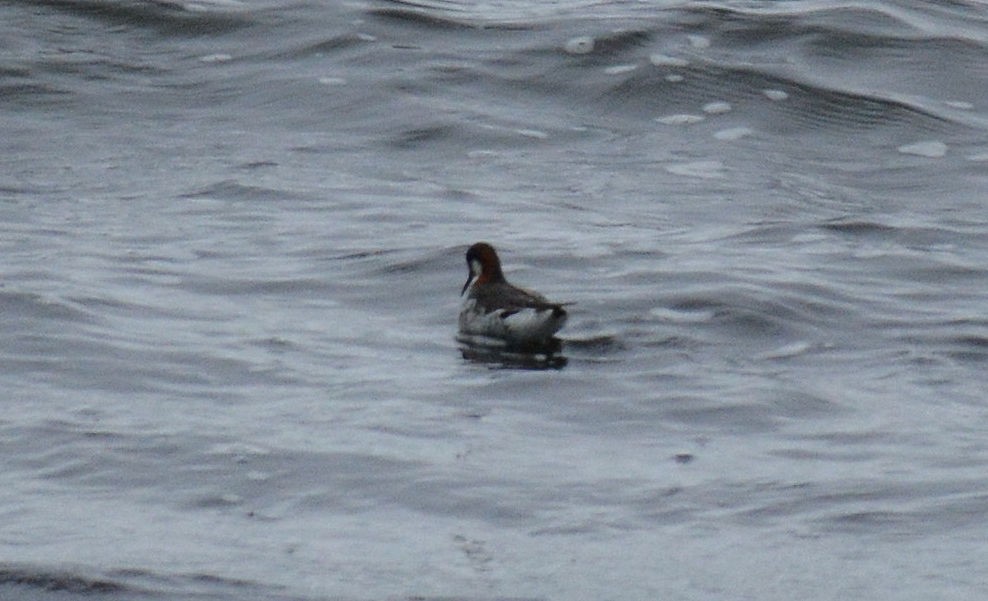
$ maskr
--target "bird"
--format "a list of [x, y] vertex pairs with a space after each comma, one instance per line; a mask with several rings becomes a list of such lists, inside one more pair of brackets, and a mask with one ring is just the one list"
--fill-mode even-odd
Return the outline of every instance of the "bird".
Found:
[[512, 349], [551, 350], [560, 343], [553, 335], [566, 324], [568, 313], [564, 307], [573, 303], [552, 303], [540, 294], [510, 284], [504, 276], [499, 257], [493, 246], [485, 242], [478, 242], [469, 247], [466, 253], [468, 277], [461, 292], [462, 301], [459, 316], [459, 333], [464, 336], [478, 336], [497, 340]]

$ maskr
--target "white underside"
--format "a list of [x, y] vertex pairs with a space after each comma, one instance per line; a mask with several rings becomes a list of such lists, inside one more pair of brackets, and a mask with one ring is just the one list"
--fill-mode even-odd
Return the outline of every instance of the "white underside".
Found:
[[531, 344], [541, 344], [547, 342], [566, 323], [566, 315], [556, 317], [551, 309], [538, 311], [531, 308], [520, 310], [502, 319], [503, 309], [485, 313], [477, 307], [474, 299], [467, 298], [462, 305], [459, 320], [459, 329], [461, 334], [481, 336], [503, 340], [510, 344], [526, 345]]

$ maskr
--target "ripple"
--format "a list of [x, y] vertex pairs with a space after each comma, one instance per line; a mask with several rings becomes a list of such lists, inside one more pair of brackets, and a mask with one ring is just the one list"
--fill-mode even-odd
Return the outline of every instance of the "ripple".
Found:
[[[0, 290], [0, 313], [7, 317], [17, 316], [19, 320], [35, 320], [82, 323], [97, 323], [97, 319], [91, 314], [65, 301], [40, 295], [35, 293]], [[85, 305], [85, 300], [79, 304]]]

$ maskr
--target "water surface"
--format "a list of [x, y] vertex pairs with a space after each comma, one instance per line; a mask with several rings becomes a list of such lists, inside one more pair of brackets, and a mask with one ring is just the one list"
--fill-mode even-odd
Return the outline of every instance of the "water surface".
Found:
[[[988, 361], [987, 108], [988, 13], [981, 4], [871, 1], [719, 2], [149, 2], [94, 0], [0, 3], [0, 252], [0, 377], [7, 401], [0, 422], [0, 595], [5, 599], [970, 599], [978, 596], [988, 573], [983, 551], [988, 513]], [[454, 338], [465, 248], [480, 239], [498, 246], [509, 280], [575, 305], [563, 334], [565, 367], [539, 371], [464, 359]]]

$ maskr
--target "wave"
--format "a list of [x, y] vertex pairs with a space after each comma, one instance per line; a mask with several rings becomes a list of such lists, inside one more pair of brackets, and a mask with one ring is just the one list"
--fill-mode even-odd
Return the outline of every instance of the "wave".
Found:
[[138, 592], [126, 585], [109, 578], [88, 576], [74, 573], [69, 571], [57, 571], [21, 566], [0, 566], [0, 591], [9, 588], [33, 589], [51, 593], [60, 593], [90, 597], [92, 596], [132, 594]]
[[972, 75], [988, 75], [988, 65], [982, 60], [988, 46], [984, 17], [933, 7], [925, 11], [880, 3], [821, 6], [815, 3], [787, 3], [783, 6], [748, 8], [712, 3], [665, 7], [624, 7], [620, 17], [614, 16], [619, 3], [594, 3], [518, 19], [521, 8], [509, 3], [507, 9], [484, 13], [477, 6], [452, 2], [431, 3], [385, 2], [368, 10], [373, 17], [386, 19], [391, 27], [429, 27], [435, 34], [467, 37], [476, 42], [510, 39], [520, 44], [509, 55], [495, 54], [482, 63], [458, 66], [460, 78], [489, 83], [500, 89], [525, 89], [568, 98], [572, 102], [591, 104], [610, 115], [661, 110], [699, 110], [703, 103], [718, 100], [738, 104], [760, 99], [764, 122], [782, 127], [858, 129], [902, 124], [932, 132], [955, 126], [988, 129], [988, 119], [972, 109], [984, 92], [967, 79]]
[[148, 2], [111, 0], [42, 0], [30, 4], [105, 22], [109, 24], [152, 28], [169, 35], [206, 35], [227, 33], [249, 25], [252, 21], [252, 13], [246, 10], [247, 4], [233, 0], [156, 0]]
[[246, 598], [296, 601], [308, 598], [288, 595], [283, 591], [245, 580], [227, 578], [205, 573], [190, 573], [169, 575], [142, 569], [119, 569], [97, 574], [87, 568], [51, 567], [26, 564], [0, 564], [0, 595], [4, 598], [51, 598], [56, 595], [58, 599], [135, 599], [180, 598], [190, 601]]

